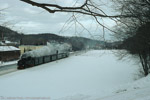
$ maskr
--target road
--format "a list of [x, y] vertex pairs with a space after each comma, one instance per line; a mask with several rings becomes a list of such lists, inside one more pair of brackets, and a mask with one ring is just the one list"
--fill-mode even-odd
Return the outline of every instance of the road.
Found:
[[0, 76], [11, 72], [17, 71], [17, 64], [12, 64], [10, 65], [0, 66]]

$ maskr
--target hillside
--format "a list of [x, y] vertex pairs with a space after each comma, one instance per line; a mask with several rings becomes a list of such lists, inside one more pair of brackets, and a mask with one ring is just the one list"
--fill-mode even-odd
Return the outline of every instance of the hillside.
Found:
[[35, 43], [36, 45], [36, 41], [40, 42], [44, 41], [53, 40], [61, 41], [66, 38], [53, 34], [49, 33], [32, 34], [27, 35], [22, 33], [18, 33], [18, 32], [6, 27], [2, 26], [0, 26], [0, 41], [2, 38], [2, 34], [3, 32], [3, 36], [7, 39], [14, 42], [18, 42], [18, 41], [22, 40], [23, 45], [24, 44], [29, 44], [27, 45], [34, 44]]
[[[88, 48], [93, 48], [102, 47], [104, 46], [104, 42], [102, 41], [93, 40], [88, 38], [82, 37], [67, 37], [56, 35], [57, 34], [47, 33], [31, 34], [26, 35], [26, 34], [19, 33], [15, 31], [11, 30], [11, 29], [6, 27], [0, 26], [0, 37], [1, 35], [2, 37], [2, 32], [5, 38], [6, 39], [10, 41], [17, 42], [19, 43], [20, 41], [20, 45], [44, 45], [48, 42], [55, 42], [53, 41], [60, 42], [64, 42], [68, 43], [72, 45], [73, 50], [80, 50]], [[1, 37], [0, 38], [1, 40]]]
[[1, 37], [3, 33], [3, 36], [7, 39], [11, 41], [18, 42], [19, 40], [22, 36], [22, 34], [21, 34], [16, 31], [12, 30], [9, 28], [2, 26], [0, 26], [0, 40], [3, 38]]

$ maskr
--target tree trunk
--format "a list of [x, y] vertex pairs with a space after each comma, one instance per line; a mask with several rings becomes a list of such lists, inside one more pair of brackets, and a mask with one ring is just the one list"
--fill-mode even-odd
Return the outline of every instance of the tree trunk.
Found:
[[139, 53], [140, 61], [142, 65], [144, 72], [145, 76], [147, 76], [149, 72], [148, 64], [147, 57], [145, 54], [141, 53]]

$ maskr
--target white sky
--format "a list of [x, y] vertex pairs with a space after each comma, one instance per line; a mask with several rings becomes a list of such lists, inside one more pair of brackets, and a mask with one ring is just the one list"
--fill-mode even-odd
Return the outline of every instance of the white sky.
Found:
[[[8, 26], [13, 29], [19, 32], [21, 32], [25, 34], [29, 34], [46, 33], [52, 33], [61, 35], [66, 36], [81, 36], [93, 38], [98, 39], [96, 38], [101, 39], [103, 33], [102, 32], [102, 27], [98, 26], [92, 18], [88, 16], [78, 15], [79, 16], [80, 16], [78, 20], [88, 29], [88, 31], [83, 29], [83, 28], [80, 24], [72, 22], [67, 22], [69, 23], [65, 24], [72, 14], [73, 13], [57, 13], [53, 14], [49, 13], [44, 10], [40, 8], [34, 7], [19, 0], [0, 0], [0, 9], [8, 8], [4, 10], [3, 10], [1, 15], [0, 13], [0, 24], [8, 23], [5, 25]], [[76, 2], [73, 0], [65, 0], [65, 2], [62, 0], [52, 0], [48, 2], [52, 2], [62, 5], [68, 5], [70, 6], [74, 4]], [[104, 20], [100, 22], [105, 23], [105, 25], [111, 28], [116, 23], [109, 19], [104, 19]], [[109, 11], [107, 6], [108, 2], [105, 2], [109, 0], [99, 0], [101, 3], [106, 4], [105, 6], [107, 7], [102, 7], [106, 12], [113, 13]], [[78, 0], [77, 5], [83, 4], [84, 0]], [[42, 0], [42, 1], [46, 2], [49, 0]], [[109, 35], [107, 34], [106, 34], [106, 39]], [[108, 33], [110, 32], [106, 30], [106, 33]], [[66, 26], [63, 28], [64, 24]], [[64, 28], [63, 29], [63, 30], [60, 29]], [[76, 25], [76, 29], [75, 27]]]

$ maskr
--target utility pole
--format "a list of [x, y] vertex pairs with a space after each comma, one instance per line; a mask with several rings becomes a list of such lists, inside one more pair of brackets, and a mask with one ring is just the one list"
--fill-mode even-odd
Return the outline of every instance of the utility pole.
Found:
[[3, 32], [2, 35], [2, 43], [5, 43], [5, 40]]
[[1, 37], [1, 41], [5, 40], [4, 39], [4, 35], [2, 31]]
[[2, 32], [1, 40], [2, 39], [1, 41], [3, 42], [4, 41], [4, 37]]

